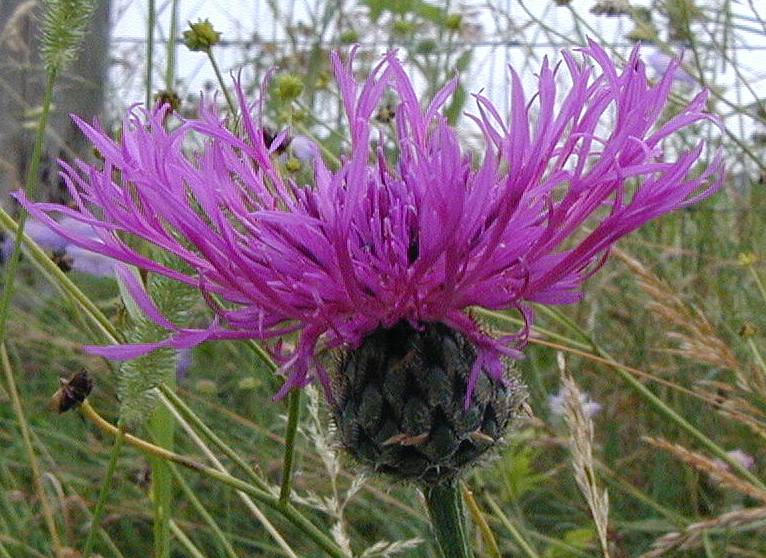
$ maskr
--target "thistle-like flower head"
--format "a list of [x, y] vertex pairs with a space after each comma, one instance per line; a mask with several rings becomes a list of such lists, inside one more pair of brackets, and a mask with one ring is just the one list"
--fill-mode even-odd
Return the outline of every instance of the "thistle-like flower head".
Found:
[[[708, 197], [723, 180], [719, 159], [703, 170], [695, 168], [704, 147], [700, 144], [686, 152], [667, 154], [662, 142], [684, 127], [713, 118], [705, 112], [704, 91], [670, 120], [660, 123], [672, 85], [675, 63], [656, 84], [650, 84], [636, 48], [620, 69], [592, 42], [576, 56], [563, 51], [563, 63], [553, 68], [543, 60], [534, 94], [525, 93], [519, 76], [511, 69], [510, 114], [504, 116], [484, 95], [474, 95], [478, 114], [470, 116], [484, 135], [483, 154], [470, 155], [440, 110], [457, 86], [453, 79], [424, 106], [394, 52], [386, 55], [361, 84], [352, 75], [353, 49], [345, 65], [335, 52], [332, 62], [348, 122], [348, 146], [336, 171], [314, 156], [312, 184], [298, 184], [280, 175], [276, 152], [286, 133], [267, 145], [259, 114], [264, 100], [250, 106], [239, 90], [242, 134], [231, 132], [212, 104], [203, 104], [199, 116], [171, 130], [163, 124], [167, 106], [150, 111], [135, 109], [127, 115], [118, 142], [96, 126], [74, 119], [104, 159], [102, 163], [62, 166], [76, 208], [19, 199], [32, 215], [75, 245], [199, 288], [216, 317], [205, 329], [181, 329], [159, 313], [132, 273], [119, 267], [118, 274], [147, 316], [168, 330], [168, 339], [153, 345], [90, 347], [92, 352], [116, 359], [130, 359], [158, 347], [188, 348], [208, 339], [290, 339], [271, 348], [288, 376], [281, 393], [317, 378], [330, 391], [327, 375], [315, 355], [324, 348], [357, 348], [370, 333], [406, 322], [416, 329], [427, 323], [441, 323], [471, 342], [477, 352], [470, 376], [469, 395], [482, 371], [496, 380], [503, 376], [502, 357], [519, 358], [533, 317], [529, 303], [564, 304], [580, 300], [582, 283], [602, 264], [611, 245], [649, 220]], [[466, 313], [472, 307], [518, 311], [528, 325], [513, 336], [496, 338], [484, 333]], [[126, 236], [138, 237], [177, 257], [185, 265], [171, 269], [133, 249]], [[376, 129], [374, 117], [387, 90], [396, 93], [394, 137], [386, 137], [384, 125]], [[86, 235], [59, 225], [53, 213], [77, 220], [92, 229]], [[189, 150], [191, 136], [199, 147]]]

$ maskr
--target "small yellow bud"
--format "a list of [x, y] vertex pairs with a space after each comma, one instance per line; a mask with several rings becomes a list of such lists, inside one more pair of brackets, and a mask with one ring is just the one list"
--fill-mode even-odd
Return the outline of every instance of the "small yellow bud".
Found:
[[294, 157], [290, 157], [287, 161], [285, 165], [286, 170], [291, 173], [298, 172], [301, 168], [301, 161]]
[[756, 326], [751, 323], [747, 322], [742, 325], [739, 331], [739, 335], [742, 337], [747, 338], [754, 336], [757, 332]]
[[185, 45], [192, 51], [209, 51], [212, 46], [220, 42], [221, 33], [215, 31], [208, 19], [200, 20], [196, 23], [189, 22], [190, 29], [183, 32], [183, 37]]
[[249, 376], [242, 379], [238, 382], [238, 388], [241, 390], [252, 390], [257, 388], [262, 384], [259, 380], [251, 376]]
[[743, 252], [738, 255], [738, 263], [743, 266], [748, 267], [754, 265], [758, 261], [758, 257], [754, 253], [750, 252]]
[[218, 392], [218, 387], [215, 381], [204, 379], [199, 379], [195, 384], [195, 390], [201, 394], [210, 395], [216, 395]]

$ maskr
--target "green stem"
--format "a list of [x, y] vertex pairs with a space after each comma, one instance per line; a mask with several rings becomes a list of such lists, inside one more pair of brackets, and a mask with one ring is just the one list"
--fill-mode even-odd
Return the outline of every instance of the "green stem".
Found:
[[40, 503], [42, 514], [48, 530], [55, 556], [61, 556], [61, 544], [52, 510], [45, 491], [39, 466], [32, 443], [30, 431], [23, 409], [8, 356], [5, 344], [0, 342], [0, 363], [4, 373], [14, 413], [17, 419], [32, 476], [33, 483]]
[[95, 508], [91, 520], [91, 526], [84, 547], [82, 554], [82, 558], [89, 558], [96, 540], [96, 534], [100, 532], [100, 525], [107, 498], [111, 488], [112, 482], [118, 459], [124, 440], [125, 431], [123, 425], [119, 425], [113, 446], [107, 468], [105, 477], [102, 483]]
[[[32, 156], [26, 179], [24, 192], [28, 198], [33, 198], [38, 180], [39, 170], [46, 127], [53, 95], [54, 86], [57, 74], [55, 70], [50, 70], [47, 74], [47, 80], [42, 103], [42, 110], [37, 126]], [[20, 258], [21, 246], [21, 241], [28, 213], [22, 208], [15, 236], [13, 251], [7, 266], [3, 291], [0, 301], [0, 343], [4, 343], [7, 327], [7, 320], [13, 292], [13, 287]]]
[[766, 288], [758, 273], [753, 265], [749, 265], [749, 269], [753, 277], [757, 287], [765, 303], [766, 301]]
[[279, 499], [282, 505], [286, 504], [289, 500], [294, 459], [296, 435], [300, 417], [301, 405], [301, 389], [295, 388], [290, 391], [287, 429], [285, 439], [285, 448], [283, 461], [282, 480]]
[[424, 487], [424, 493], [433, 529], [440, 549], [444, 558], [473, 558], [474, 554], [468, 544], [465, 516], [461, 494], [457, 482], [448, 482], [441, 484]]
[[460, 484], [463, 497], [473, 520], [480, 532], [485, 546], [485, 552], [492, 558], [502, 558], [498, 545], [493, 533], [486, 520], [476, 500], [471, 491], [466, 484], [461, 482]]
[[145, 106], [147, 110], [151, 109], [152, 105], [153, 77], [153, 57], [154, 35], [156, 11], [155, 8], [155, 0], [149, 0], [148, 5], [147, 32], [146, 54], [145, 99]]
[[174, 83], [176, 51], [176, 39], [178, 19], [178, 0], [172, 0], [171, 4], [170, 25], [167, 49], [167, 60], [165, 82], [166, 90], [169, 92], [174, 90]]
[[224, 81], [218, 65], [213, 54], [212, 49], [208, 48], [206, 52], [210, 61], [215, 74], [224, 95], [233, 119], [237, 113], [236, 107], [234, 103], [228, 88]]
[[340, 159], [324, 144], [327, 143], [314, 136], [309, 129], [301, 123], [296, 122], [292, 124], [296, 129], [314, 141], [316, 145], [318, 145], [320, 149], [327, 159], [333, 162], [336, 166], [340, 166]]
[[[172, 478], [168, 463], [164, 459], [157, 457], [150, 457], [152, 502], [154, 509], [154, 528], [155, 558], [170, 558], [170, 524], [173, 494]], [[166, 408], [158, 405], [153, 412], [149, 420], [147, 427], [155, 443], [159, 446], [169, 450], [173, 449], [175, 433], [175, 423], [171, 414]], [[169, 391], [173, 391], [175, 387], [175, 369], [169, 369], [166, 374], [165, 383], [169, 385]]]
[[764, 375], [766, 375], [766, 363], [760, 351], [756, 345], [752, 337], [746, 339], [749, 346]]

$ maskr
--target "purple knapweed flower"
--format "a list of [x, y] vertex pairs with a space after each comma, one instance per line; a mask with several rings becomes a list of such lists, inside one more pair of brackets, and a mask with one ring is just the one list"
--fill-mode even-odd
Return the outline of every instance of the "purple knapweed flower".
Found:
[[[684, 51], [680, 57], [680, 61], [659, 49], [654, 49], [647, 57], [647, 61], [656, 76], [662, 76], [670, 71], [675, 82], [683, 84], [687, 86], [693, 86], [697, 84], [697, 80], [681, 67], [680, 63], [685, 61], [689, 57], [685, 54], [689, 51]], [[670, 70], [670, 65], [675, 66]]]
[[[42, 248], [60, 254], [66, 258], [68, 269], [96, 277], [112, 277], [114, 273], [115, 260], [101, 253], [93, 252], [73, 244], [66, 238], [53, 230], [48, 226], [36, 220], [27, 221], [24, 231], [26, 235]], [[65, 218], [58, 222], [58, 226], [72, 234], [89, 238], [95, 238], [95, 230], [89, 225], [71, 218]], [[14, 247], [13, 237], [6, 236], [0, 246], [0, 263], [10, 256]]]
[[[563, 64], [553, 67], [544, 59], [533, 96], [524, 92], [520, 78], [511, 67], [511, 110], [507, 118], [482, 94], [474, 95], [479, 115], [472, 115], [486, 140], [480, 161], [461, 149], [459, 136], [439, 111], [457, 87], [455, 78], [442, 88], [424, 109], [395, 53], [388, 53], [361, 84], [352, 75], [353, 50], [345, 65], [336, 52], [331, 59], [348, 121], [350, 146], [337, 170], [330, 170], [319, 156], [313, 158], [314, 184], [301, 186], [280, 175], [272, 157], [286, 134], [266, 145], [257, 107], [247, 104], [238, 86], [242, 135], [231, 132], [213, 104], [202, 104], [200, 115], [169, 130], [163, 123], [167, 106], [150, 112], [134, 109], [126, 116], [120, 140], [75, 117], [75, 122], [104, 158], [100, 164], [61, 165], [76, 208], [18, 198], [32, 215], [75, 245], [199, 288], [216, 317], [206, 329], [180, 328], [161, 315], [130, 271], [117, 271], [146, 316], [169, 331], [160, 343], [88, 348], [93, 353], [116, 359], [131, 359], [159, 347], [188, 348], [209, 339], [276, 339], [296, 333], [295, 346], [277, 343], [272, 349], [288, 378], [278, 396], [318, 378], [328, 392], [332, 388], [316, 352], [323, 349], [359, 346], [372, 331], [398, 324], [442, 324], [471, 342], [476, 352], [468, 387], [469, 395], [482, 371], [497, 380], [503, 376], [502, 356], [519, 359], [533, 315], [529, 303], [564, 304], [581, 300], [583, 282], [602, 264], [611, 245], [649, 220], [706, 198], [722, 183], [722, 165], [719, 158], [699, 173], [692, 172], [702, 153], [702, 144], [673, 156], [664, 151], [663, 141], [684, 127], [714, 118], [704, 111], [707, 94], [703, 92], [669, 121], [660, 123], [677, 64], [673, 61], [660, 81], [652, 86], [636, 48], [623, 68], [617, 68], [602, 48], [591, 42], [578, 62], [570, 52], [562, 52]], [[514, 335], [492, 338], [466, 314], [472, 306], [520, 312], [528, 325]], [[370, 155], [376, 107], [389, 89], [399, 96], [394, 118], [397, 161], [388, 160], [383, 149], [385, 127], [375, 131], [378, 148]], [[125, 233], [142, 239], [182, 260], [189, 272], [173, 270], [137, 252], [125, 240]], [[96, 237], [71, 232], [51, 218], [56, 212], [92, 227]], [[190, 134], [202, 139], [202, 147], [191, 153], [183, 148]]]

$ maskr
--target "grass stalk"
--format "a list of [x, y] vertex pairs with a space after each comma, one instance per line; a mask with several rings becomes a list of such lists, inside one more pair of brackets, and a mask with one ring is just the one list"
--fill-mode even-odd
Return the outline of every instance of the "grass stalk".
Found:
[[199, 499], [180, 473], [175, 465], [169, 464], [169, 468], [176, 482], [195, 510], [210, 528], [213, 533], [215, 538], [219, 543], [223, 549], [225, 554], [229, 558], [239, 558], [229, 540], [228, 540], [218, 524]]
[[[223, 465], [216, 455], [209, 448], [191, 426], [172, 405], [165, 397], [161, 397], [161, 402], [171, 414], [173, 418], [181, 424], [186, 433], [198, 448], [200, 448], [207, 458], [219, 472], [228, 474], [228, 470]], [[238, 491], [238, 495], [248, 509], [271, 536], [284, 551], [289, 558], [298, 558], [297, 554], [292, 549], [280, 533], [257, 506], [248, 495]], [[269, 486], [265, 490], [270, 491]]]
[[[42, 109], [37, 125], [32, 155], [26, 178], [24, 192], [31, 199], [34, 195], [39, 177], [39, 171], [46, 128], [53, 96], [53, 92], [57, 74], [55, 70], [48, 71], [42, 104]], [[22, 207], [18, 225], [15, 232], [14, 245], [10, 260], [7, 264], [2, 296], [0, 300], [0, 344], [4, 343], [7, 326], [8, 315], [13, 293], [13, 288], [21, 254], [21, 241], [28, 213]]]
[[488, 495], [486, 495], [487, 502], [495, 515], [506, 528], [509, 532], [514, 541], [527, 558], [540, 558], [539, 555], [524, 538], [520, 532], [507, 517], [497, 503]]
[[[16, 246], [23, 246], [25, 255], [30, 258], [35, 265], [42, 270], [55, 286], [60, 287], [69, 299], [82, 309], [85, 314], [93, 323], [106, 340], [112, 343], [119, 343], [121, 336], [112, 323], [93, 301], [58, 267], [38, 244], [22, 232], [21, 237], [21, 243], [16, 242]], [[0, 206], [0, 227], [13, 234], [18, 234], [22, 227]]]
[[32, 443], [29, 426], [24, 413], [6, 348], [5, 343], [0, 343], [0, 358], [7, 386], [7, 391], [10, 397], [13, 410], [20, 429], [27, 459], [36, 493], [40, 503], [41, 510], [48, 532], [55, 556], [62, 556], [62, 551], [60, 538], [50, 504], [43, 485], [42, 476]]
[[565, 324], [569, 327], [574, 327], [584, 339], [588, 339], [594, 352], [602, 358], [614, 364], [613, 368], [624, 381], [645, 401], [649, 403], [655, 410], [675, 424], [723, 461], [739, 474], [759, 488], [766, 490], [766, 484], [754, 475], [716, 443], [679, 414], [658, 397], [621, 365], [608, 353], [603, 349], [578, 325], [573, 322]]
[[[160, 447], [140, 438], [127, 434], [124, 439], [126, 443], [148, 455], [155, 456], [190, 469], [210, 479], [229, 486], [248, 495], [277, 512], [303, 532], [330, 556], [334, 558], [350, 558], [347, 554], [290, 504], [285, 505], [279, 504], [279, 498], [271, 493], [261, 489], [219, 470], [205, 465], [194, 459]], [[100, 416], [86, 399], [79, 408], [83, 417], [103, 432], [111, 436], [117, 435], [118, 428]]]
[[82, 554], [82, 558], [89, 558], [95, 544], [96, 538], [96, 534], [100, 532], [100, 526], [107, 498], [110, 492], [114, 474], [120, 453], [124, 440], [125, 430], [123, 425], [119, 425], [117, 434], [111, 451], [106, 473], [100, 489], [96, 505], [91, 520], [91, 526], [84, 547]]
[[167, 43], [167, 59], [165, 81], [165, 87], [168, 92], [173, 91], [174, 87], [176, 63], [176, 39], [178, 24], [178, 8], [179, 0], [171, 0], [169, 35]]
[[290, 494], [295, 452], [296, 437], [300, 418], [301, 406], [301, 396], [302, 390], [298, 388], [294, 388], [290, 392], [288, 404], [288, 419], [285, 439], [285, 443], [282, 472], [282, 480], [279, 499], [282, 505], [286, 504], [289, 500]]
[[[151, 471], [151, 489], [154, 514], [154, 528], [155, 558], [170, 558], [170, 524], [173, 494], [172, 476], [167, 462], [162, 458], [151, 456], [149, 460]], [[166, 408], [159, 406], [154, 409], [147, 425], [148, 431], [157, 445], [169, 450], [173, 449], [175, 433], [175, 423], [171, 414]], [[166, 375], [165, 382], [170, 382], [174, 387], [175, 381], [175, 370], [171, 368]]]
[[170, 530], [179, 542], [186, 550], [191, 558], [208, 558], [193, 542], [175, 522], [171, 520], [169, 523]]
[[263, 478], [257, 474], [255, 470], [249, 465], [229, 446], [218, 437], [186, 404], [175, 392], [163, 384], [160, 384], [159, 389], [167, 400], [184, 419], [205, 436], [207, 440], [217, 448], [246, 474], [255, 485], [263, 490], [268, 490], [269, 486]]
[[148, 0], [147, 29], [146, 52], [145, 87], [145, 107], [149, 110], [152, 106], [153, 80], [153, 58], [154, 34], [156, 21], [156, 11], [155, 0]]
[[491, 558], [502, 558], [497, 542], [472, 492], [465, 483], [461, 483], [460, 487], [464, 501], [469, 511], [474, 522], [478, 528], [485, 545], [485, 553]]

